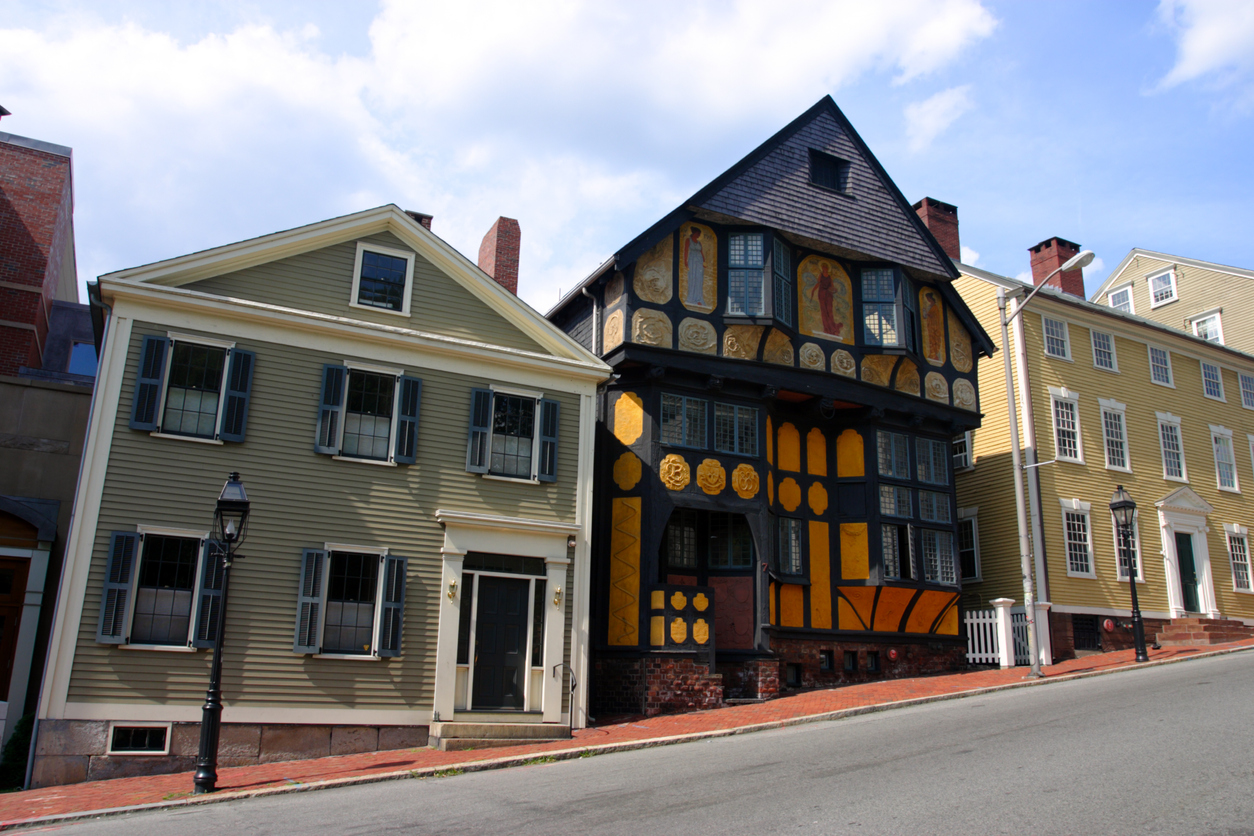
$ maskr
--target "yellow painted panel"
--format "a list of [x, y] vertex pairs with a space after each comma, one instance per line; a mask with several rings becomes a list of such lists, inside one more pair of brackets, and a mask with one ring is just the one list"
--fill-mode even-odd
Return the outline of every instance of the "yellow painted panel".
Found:
[[682, 618], [677, 617], [672, 620], [670, 628], [670, 635], [673, 641], [678, 644], [684, 643], [687, 639], [687, 626], [685, 622]]
[[[875, 599], [876, 587], [841, 587], [839, 590], [842, 596], [841, 601], [842, 605], [841, 614], [840, 629], [846, 629], [865, 630], [870, 629], [871, 617]], [[847, 606], [851, 620], [845, 620]]]
[[869, 576], [869, 558], [866, 523], [846, 523], [840, 525], [840, 542], [841, 578], [847, 580], [866, 580]]
[[815, 482], [810, 488], [808, 492], [808, 503], [813, 513], [820, 516], [824, 513], [828, 506], [828, 494], [823, 485], [819, 482]]
[[703, 593], [699, 593], [694, 597], [693, 602], [694, 606], [698, 612], [704, 612], [708, 607], [710, 602], [708, 597]]
[[650, 642], [652, 646], [664, 646], [665, 642], [665, 616], [652, 616], [650, 620]]
[[845, 630], [863, 630], [865, 627], [858, 618], [851, 604], [843, 597], [837, 598], [838, 616], [838, 629]]
[[794, 512], [800, 506], [801, 500], [801, 489], [796, 480], [791, 477], [787, 477], [779, 484], [779, 497], [780, 503], [788, 512]]
[[796, 627], [804, 627], [804, 595], [802, 586], [795, 584], [782, 584], [781, 589], [781, 626]]
[[671, 605], [676, 610], [681, 610], [685, 608], [687, 604], [687, 597], [682, 592], [676, 591], [671, 597]]
[[811, 628], [830, 629], [832, 624], [829, 530], [829, 524], [825, 522], [809, 521], [811, 600]]
[[898, 631], [906, 608], [915, 595], [915, 590], [899, 588], [882, 587], [876, 606], [874, 620], [874, 630], [879, 631]]
[[837, 476], [842, 478], [861, 477], [865, 475], [864, 452], [863, 438], [855, 429], [845, 429], [837, 439]]
[[665, 605], [665, 594], [663, 590], [653, 590], [651, 593], [651, 609], [664, 609]]
[[614, 462], [612, 474], [614, 482], [622, 491], [628, 491], [634, 488], [640, 481], [642, 474], [642, 462], [632, 451], [626, 451]]
[[800, 433], [793, 424], [786, 422], [779, 426], [778, 435], [779, 469], [800, 473]]
[[907, 621], [906, 632], [913, 633], [927, 633], [931, 631], [931, 626], [943, 609], [956, 597], [955, 593], [932, 590], [922, 591]]
[[621, 497], [612, 500], [612, 517], [608, 639], [610, 646], [634, 646], [638, 644], [640, 568], [641, 499], [637, 497]]
[[614, 434], [623, 445], [630, 445], [640, 438], [642, 433], [644, 412], [641, 398], [633, 392], [624, 392], [618, 399], [615, 405]]
[[942, 635], [958, 635], [959, 625], [958, 617], [959, 609], [956, 600], [953, 605], [946, 611], [940, 623], [937, 628], [936, 633]]
[[766, 420], [766, 454], [769, 465], [774, 465], [774, 458], [773, 454], [774, 446], [774, 440], [771, 417], [769, 415]]
[[809, 475], [822, 476], [827, 476], [827, 460], [826, 441], [824, 433], [816, 426], [807, 435], [807, 467]]
[[703, 619], [698, 619], [694, 622], [693, 629], [693, 637], [697, 644], [707, 644], [709, 637], [709, 624]]
[[769, 600], [769, 620], [772, 625], [777, 624], [776, 611], [776, 599], [775, 590], [776, 586], [774, 582], [770, 583], [768, 596]]

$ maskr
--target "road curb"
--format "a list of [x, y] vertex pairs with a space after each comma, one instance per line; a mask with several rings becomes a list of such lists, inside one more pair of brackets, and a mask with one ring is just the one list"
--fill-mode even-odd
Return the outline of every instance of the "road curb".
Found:
[[434, 767], [426, 767], [251, 790], [227, 790], [198, 797], [0, 822], [0, 831], [68, 823], [145, 811], [163, 810], [399, 780], [428, 778], [540, 764], [731, 736], [841, 719], [896, 709], [1017, 689], [1047, 685], [1249, 651], [1254, 651], [1254, 645], [1205, 651], [1183, 656], [1115, 667], [997, 685], [876, 704], [848, 708], [737, 727], [607, 744], [582, 746], [537, 754], [519, 755]]

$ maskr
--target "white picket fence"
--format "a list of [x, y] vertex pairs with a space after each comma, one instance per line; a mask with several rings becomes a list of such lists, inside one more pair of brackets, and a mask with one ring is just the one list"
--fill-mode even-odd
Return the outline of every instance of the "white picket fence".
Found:
[[[1026, 611], [1025, 607], [1012, 607], [1012, 600], [1003, 598], [992, 602], [996, 606], [992, 609], [965, 611], [964, 622], [968, 639], [967, 659], [970, 664], [995, 664], [1003, 667], [1031, 665], [1031, 658]], [[1011, 646], [1003, 653], [1003, 642]]]
[[1027, 666], [1031, 664], [1031, 659], [1029, 634], [1025, 607], [1013, 607], [1011, 611], [1011, 617], [1014, 651], [1014, 661], [1016, 666]]
[[1000, 664], [999, 629], [996, 609], [965, 611], [964, 618], [968, 640], [967, 660], [971, 664]]

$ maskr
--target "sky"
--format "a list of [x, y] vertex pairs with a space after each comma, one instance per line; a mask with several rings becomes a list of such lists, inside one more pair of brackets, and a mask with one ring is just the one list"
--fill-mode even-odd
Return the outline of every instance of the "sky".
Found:
[[958, 206], [964, 261], [1004, 275], [1027, 276], [1029, 247], [1056, 234], [1097, 252], [1084, 277], [1090, 294], [1133, 246], [1254, 269], [1254, 3], [1243, 0], [1036, 3], [959, 0], [712, 2], [418, 2], [347, 0], [162, 3], [133, 0], [0, 0], [0, 104], [11, 111], [0, 130], [73, 147], [79, 280], [387, 204], [434, 215], [433, 231], [474, 261], [480, 241], [498, 216], [517, 218], [522, 230], [519, 296], [542, 312], [621, 247], [824, 96], [830, 93], [909, 201], [928, 196]]

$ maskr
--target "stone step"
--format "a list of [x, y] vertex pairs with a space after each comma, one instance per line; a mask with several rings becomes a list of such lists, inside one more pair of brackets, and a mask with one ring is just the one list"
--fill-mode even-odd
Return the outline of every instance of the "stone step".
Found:
[[455, 739], [489, 739], [513, 741], [570, 739], [570, 730], [566, 724], [556, 723], [480, 723], [458, 722], [440, 722], [431, 724], [429, 733], [431, 737], [444, 741]]
[[534, 742], [548, 742], [541, 740], [510, 739], [488, 738], [452, 738], [439, 740], [435, 747], [442, 751], [464, 751], [489, 748], [498, 748], [522, 745]]

